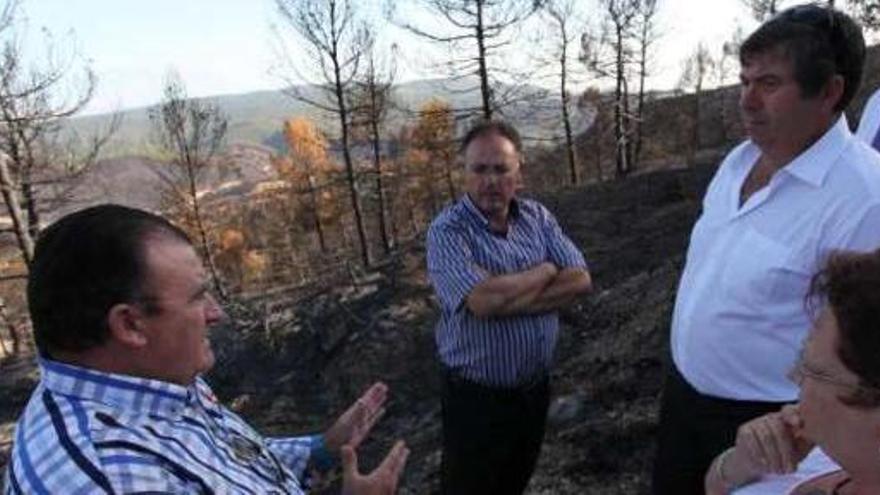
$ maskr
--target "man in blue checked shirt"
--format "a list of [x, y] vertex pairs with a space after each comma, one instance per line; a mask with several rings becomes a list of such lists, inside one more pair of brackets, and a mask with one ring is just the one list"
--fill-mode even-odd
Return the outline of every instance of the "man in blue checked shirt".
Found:
[[121, 206], [103, 205], [73, 213], [50, 226], [38, 239], [28, 281], [28, 297], [42, 377], [17, 425], [4, 483], [4, 494], [191, 493], [255, 494], [274, 493], [301, 494], [308, 486], [308, 472], [329, 469], [341, 455], [344, 475], [343, 494], [392, 494], [409, 453], [401, 441], [397, 443], [379, 467], [368, 476], [358, 473], [355, 449], [381, 415], [388, 390], [382, 383], [374, 385], [322, 435], [307, 437], [265, 438], [219, 403], [200, 376], [215, 363], [206, 333], [225, 316], [210, 293], [206, 273], [186, 234], [158, 216]]
[[435, 339], [443, 371], [442, 416], [443, 426], [442, 489], [445, 494], [522, 494], [531, 476], [541, 447], [549, 401], [549, 371], [557, 338], [558, 324], [557, 309], [569, 304], [592, 287], [583, 256], [562, 231], [552, 214], [536, 201], [515, 197], [521, 181], [522, 145], [517, 131], [505, 122], [489, 121], [477, 124], [466, 135], [461, 146], [465, 164], [465, 196], [439, 214], [430, 227], [427, 237], [427, 260], [429, 276], [442, 308]]

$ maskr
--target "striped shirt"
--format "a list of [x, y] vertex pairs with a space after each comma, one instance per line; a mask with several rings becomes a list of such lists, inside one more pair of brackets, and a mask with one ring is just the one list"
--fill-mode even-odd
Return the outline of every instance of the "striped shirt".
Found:
[[485, 385], [507, 388], [532, 382], [549, 371], [557, 338], [558, 316], [556, 312], [502, 317], [478, 318], [469, 311], [465, 303], [470, 292], [488, 276], [521, 272], [548, 260], [560, 268], [587, 267], [583, 256], [569, 238], [565, 236], [553, 215], [542, 204], [526, 199], [514, 199], [511, 205], [507, 235], [492, 233], [489, 222], [466, 194], [461, 199], [441, 212], [433, 222], [427, 234], [427, 256], [428, 274], [441, 306], [441, 315], [436, 328], [436, 340], [440, 360], [458, 376]]
[[148, 379], [107, 373], [40, 359], [41, 379], [16, 427], [14, 443], [6, 473], [4, 494], [37, 493], [41, 494], [158, 493], [216, 493], [233, 494], [256, 493], [301, 494], [311, 450], [323, 445], [322, 437], [264, 438], [231, 411], [219, 405], [210, 388], [201, 378], [189, 387]]

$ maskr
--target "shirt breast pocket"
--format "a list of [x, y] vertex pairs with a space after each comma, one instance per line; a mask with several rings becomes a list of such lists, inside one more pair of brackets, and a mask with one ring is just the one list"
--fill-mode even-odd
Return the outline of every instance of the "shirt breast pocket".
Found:
[[766, 314], [775, 306], [782, 304], [789, 305], [793, 303], [800, 304], [803, 299], [811, 274], [807, 265], [794, 248], [770, 238], [750, 228], [738, 239], [736, 247], [729, 252], [729, 259], [722, 270], [721, 285], [725, 296], [728, 300], [746, 308], [754, 314]]

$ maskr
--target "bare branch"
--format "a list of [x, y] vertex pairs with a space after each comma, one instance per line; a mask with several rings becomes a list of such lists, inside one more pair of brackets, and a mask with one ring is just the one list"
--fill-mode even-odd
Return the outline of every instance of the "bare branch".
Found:
[[462, 44], [471, 56], [463, 60], [451, 60], [443, 64], [452, 75], [467, 74], [478, 79], [480, 87], [482, 118], [489, 118], [502, 106], [494, 95], [494, 89], [497, 85], [493, 77], [490, 60], [499, 58], [501, 50], [509, 45], [510, 39], [505, 37], [520, 23], [538, 11], [544, 4], [545, 0], [506, 0], [471, 2], [465, 2], [446, 0], [419, 0], [417, 3], [434, 18], [445, 20], [446, 28], [428, 27], [408, 22], [392, 21], [415, 35], [433, 42], [450, 46]]
[[28, 243], [39, 232], [42, 212], [61, 201], [64, 191], [69, 191], [78, 175], [92, 164], [114, 129], [109, 129], [106, 134], [96, 134], [83, 153], [79, 144], [73, 140], [61, 141], [67, 130], [63, 124], [66, 119], [82, 110], [92, 97], [96, 84], [95, 75], [76, 50], [72, 34], [62, 41], [55, 40], [49, 32], [43, 31], [43, 57], [38, 63], [25, 59], [25, 53], [32, 54], [36, 52], [23, 50], [24, 33], [16, 32], [20, 22], [19, 0], [8, 0], [0, 11], [0, 152], [5, 155], [4, 201], [8, 214], [20, 216], [21, 223], [15, 231], [23, 259], [29, 264]]

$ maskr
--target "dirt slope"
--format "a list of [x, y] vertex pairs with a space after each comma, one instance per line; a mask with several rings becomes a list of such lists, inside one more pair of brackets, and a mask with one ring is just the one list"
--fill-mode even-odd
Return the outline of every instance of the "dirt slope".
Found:
[[[541, 199], [558, 217], [565, 230], [585, 252], [597, 285], [595, 293], [562, 312], [562, 334], [554, 372], [556, 397], [560, 397], [530, 494], [639, 493], [647, 490], [646, 474], [653, 456], [657, 401], [668, 351], [669, 318], [688, 235], [699, 210], [699, 200], [713, 170], [712, 164], [694, 169], [660, 172], [611, 183], [561, 191]], [[234, 341], [236, 349], [222, 358], [227, 364], [212, 375], [222, 395], [244, 405], [243, 412], [271, 431], [308, 431], [324, 427], [331, 412], [339, 411], [373, 380], [380, 379], [390, 384], [394, 398], [379, 429], [365, 448], [368, 467], [400, 436], [414, 449], [400, 493], [421, 494], [437, 492], [440, 454], [438, 380], [433, 354], [433, 328], [438, 310], [424, 273], [423, 249], [415, 246], [369, 283], [325, 292], [300, 302], [298, 321], [279, 330], [271, 352], [255, 338], [247, 344], [218, 334], [218, 345]]]

